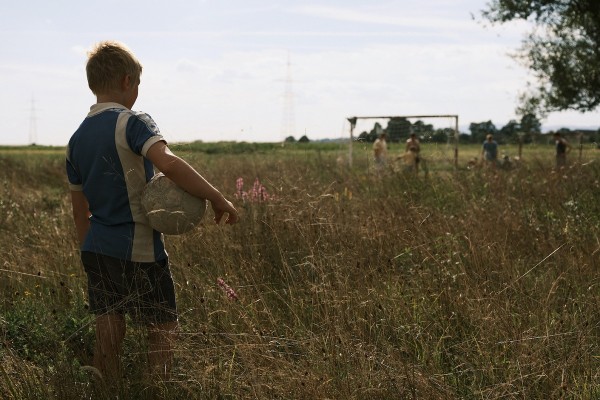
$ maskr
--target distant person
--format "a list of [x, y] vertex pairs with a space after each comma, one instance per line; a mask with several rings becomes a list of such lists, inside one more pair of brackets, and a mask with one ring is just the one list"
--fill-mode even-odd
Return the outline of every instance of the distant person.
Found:
[[565, 138], [564, 139], [558, 131], [552, 135], [555, 141], [556, 153], [556, 168], [559, 169], [565, 167], [567, 163], [567, 155], [571, 150], [571, 146]]
[[512, 169], [513, 165], [511, 160], [509, 156], [505, 154], [504, 154], [501, 159], [500, 159], [498, 164], [501, 169], [508, 170]]
[[137, 99], [142, 66], [132, 52], [121, 43], [106, 41], [97, 44], [89, 54], [86, 66], [88, 85], [98, 100], [69, 141], [66, 158], [66, 169], [71, 195], [73, 215], [81, 252], [81, 258], [87, 277], [90, 312], [95, 314], [96, 338], [93, 363], [108, 384], [122, 375], [120, 356], [126, 331], [125, 313], [129, 314], [134, 322], [143, 324], [148, 329], [148, 361], [150, 372], [168, 379], [172, 362], [172, 343], [178, 324], [174, 286], [165, 249], [163, 234], [152, 229], [141, 207], [141, 193], [146, 184], [152, 177], [156, 168], [192, 195], [209, 200], [215, 215], [213, 220], [218, 224], [227, 214], [226, 223], [237, 223], [238, 213], [229, 201], [186, 162], [172, 153], [156, 124], [148, 114], [131, 110]]
[[417, 137], [416, 133], [412, 133], [409, 138], [406, 142], [406, 146], [405, 151], [409, 151], [413, 150], [417, 155], [419, 154], [421, 149], [420, 146], [420, 142]]
[[406, 172], [413, 172], [418, 175], [418, 166], [420, 161], [419, 158], [418, 153], [415, 147], [411, 147], [411, 148], [407, 150], [401, 155], [397, 159], [402, 161], [403, 165], [403, 170]]
[[493, 134], [488, 134], [482, 146], [482, 153], [481, 155], [483, 160], [485, 160], [486, 164], [493, 167], [496, 167], [497, 163], [498, 150], [498, 146], [497, 142], [493, 138]]
[[416, 173], [418, 174], [420, 160], [420, 142], [417, 137], [416, 133], [412, 133], [406, 142], [405, 151], [405, 160], [413, 159], [413, 167]]
[[378, 170], [382, 169], [385, 165], [387, 160], [387, 150], [386, 133], [382, 132], [373, 144], [373, 150], [375, 165]]

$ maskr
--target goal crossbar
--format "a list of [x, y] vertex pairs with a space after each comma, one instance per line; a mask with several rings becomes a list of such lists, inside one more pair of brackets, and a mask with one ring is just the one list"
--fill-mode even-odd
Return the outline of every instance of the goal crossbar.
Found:
[[352, 124], [353, 120], [354, 122], [359, 119], [382, 119], [403, 118], [407, 119], [422, 118], [437, 118], [435, 117], [442, 118], [458, 118], [458, 115], [413, 115], [409, 116], [364, 116], [347, 118]]

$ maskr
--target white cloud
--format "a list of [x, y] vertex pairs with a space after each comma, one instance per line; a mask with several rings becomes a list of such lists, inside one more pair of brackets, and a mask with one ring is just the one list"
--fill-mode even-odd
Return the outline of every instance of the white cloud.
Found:
[[188, 59], [181, 59], [177, 61], [176, 65], [176, 69], [178, 72], [185, 73], [195, 73], [201, 70], [200, 66], [196, 63]]
[[397, 12], [390, 12], [390, 10], [382, 10], [369, 6], [360, 8], [352, 9], [348, 7], [339, 7], [316, 5], [309, 5], [305, 6], [299, 6], [292, 9], [293, 12], [310, 16], [340, 21], [355, 22], [362, 24], [377, 25], [383, 24], [406, 28], [410, 28], [463, 29], [465, 25], [463, 22], [442, 18], [433, 18], [430, 16], [418, 15], [414, 13], [407, 13], [397, 9]]

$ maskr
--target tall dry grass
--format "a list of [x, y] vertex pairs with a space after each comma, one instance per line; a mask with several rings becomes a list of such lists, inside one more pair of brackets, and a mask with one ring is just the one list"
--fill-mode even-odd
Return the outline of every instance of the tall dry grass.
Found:
[[[153, 386], [144, 378], [144, 331], [131, 326], [125, 344], [126, 375], [117, 388], [122, 399], [147, 399], [153, 396], [175, 399], [233, 398], [282, 399], [508, 399], [592, 399], [600, 397], [600, 293], [599, 268], [600, 170], [597, 154], [587, 150], [585, 160], [559, 172], [552, 171], [552, 150], [542, 151], [510, 171], [467, 170], [462, 167], [469, 154], [465, 152], [458, 171], [439, 160], [426, 179], [390, 169], [382, 176], [374, 175], [367, 148], [358, 147], [353, 170], [338, 162], [339, 151], [323, 151], [308, 146], [284, 150], [214, 155], [186, 152], [181, 154], [233, 199], [238, 176], [244, 179], [248, 188], [257, 177], [273, 198], [263, 202], [235, 200], [244, 217], [236, 227], [212, 226], [208, 220], [192, 234], [166, 238], [177, 292], [181, 326], [173, 381]], [[63, 171], [62, 154], [5, 154], [0, 155], [0, 239], [4, 255], [1, 266], [0, 321], [1, 352], [0, 397], [10, 399], [61, 399], [110, 398], [109, 394], [94, 389], [93, 380], [80, 366], [88, 363], [93, 342], [92, 318], [86, 313], [85, 278], [79, 263]], [[221, 277], [236, 291], [239, 300], [231, 300], [216, 282]]]

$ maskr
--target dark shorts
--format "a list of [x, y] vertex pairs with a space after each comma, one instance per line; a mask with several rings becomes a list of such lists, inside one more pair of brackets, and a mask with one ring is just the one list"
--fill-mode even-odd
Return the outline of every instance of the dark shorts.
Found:
[[123, 314], [128, 313], [134, 321], [146, 324], [158, 324], [177, 320], [177, 313], [173, 281], [170, 272], [168, 259], [151, 263], [145, 263], [126, 261], [91, 252], [81, 252], [81, 259], [88, 278], [88, 291], [90, 311], [96, 315], [105, 314]]

